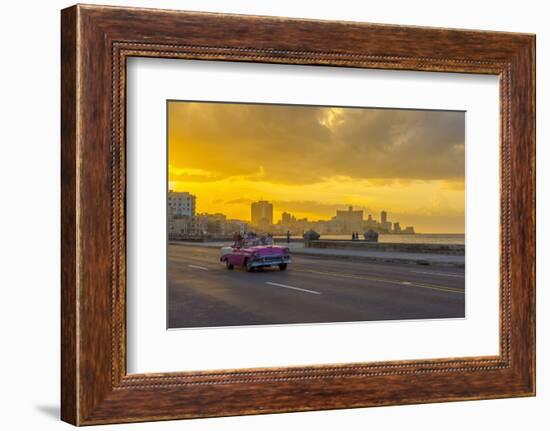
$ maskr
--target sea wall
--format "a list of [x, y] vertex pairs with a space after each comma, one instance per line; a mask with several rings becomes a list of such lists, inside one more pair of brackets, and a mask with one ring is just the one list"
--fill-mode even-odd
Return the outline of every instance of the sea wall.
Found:
[[446, 254], [451, 255], [465, 255], [465, 245], [461, 244], [440, 244], [418, 243], [389, 243], [369, 242], [361, 240], [354, 241], [338, 240], [314, 240], [312, 241], [305, 241], [305, 248], [311, 248], [330, 249], [363, 250], [393, 252], [418, 253]]

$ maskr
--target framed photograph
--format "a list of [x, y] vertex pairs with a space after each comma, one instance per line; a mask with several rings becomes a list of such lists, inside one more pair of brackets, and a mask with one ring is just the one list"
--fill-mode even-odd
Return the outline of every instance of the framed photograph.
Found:
[[535, 395], [535, 35], [523, 34], [79, 5], [62, 10], [61, 42], [62, 54], [62, 346], [61, 419], [76, 425], [83, 425], [528, 396]]

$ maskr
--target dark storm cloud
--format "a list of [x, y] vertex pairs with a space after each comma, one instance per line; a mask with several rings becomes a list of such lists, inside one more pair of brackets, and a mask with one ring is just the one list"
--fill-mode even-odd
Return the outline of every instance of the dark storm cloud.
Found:
[[171, 102], [169, 107], [170, 159], [175, 166], [205, 170], [213, 173], [216, 179], [232, 176], [246, 176], [252, 179], [289, 183], [313, 183], [332, 176], [342, 176], [357, 179], [384, 179], [459, 180], [464, 177], [464, 112], [375, 109], [330, 108], [269, 105], [175, 102]]

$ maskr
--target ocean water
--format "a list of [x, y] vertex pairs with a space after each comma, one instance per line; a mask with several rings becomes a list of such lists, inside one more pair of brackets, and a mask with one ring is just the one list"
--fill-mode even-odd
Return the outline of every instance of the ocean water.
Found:
[[[425, 234], [419, 233], [417, 234], [379, 234], [379, 243], [413, 243], [436, 244], [465, 244], [465, 234]], [[333, 235], [327, 234], [325, 235], [321, 235], [321, 240], [326, 239], [351, 240], [351, 235]], [[292, 236], [292, 238], [302, 238], [299, 236]], [[362, 234], [359, 239], [363, 239]]]
[[465, 244], [465, 234], [399, 234], [397, 235], [379, 234], [379, 242], [408, 243], [417, 243], [440, 244]]

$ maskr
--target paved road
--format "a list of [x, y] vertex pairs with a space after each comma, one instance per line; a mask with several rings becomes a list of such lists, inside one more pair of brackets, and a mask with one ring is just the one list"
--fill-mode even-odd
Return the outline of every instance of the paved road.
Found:
[[219, 262], [217, 249], [180, 245], [168, 245], [168, 328], [301, 323], [342, 322], [405, 319], [448, 318], [465, 317], [464, 270], [457, 268], [432, 268], [423, 266], [379, 263], [320, 257], [293, 256], [287, 271], [271, 268], [248, 273], [238, 269], [229, 271]]

